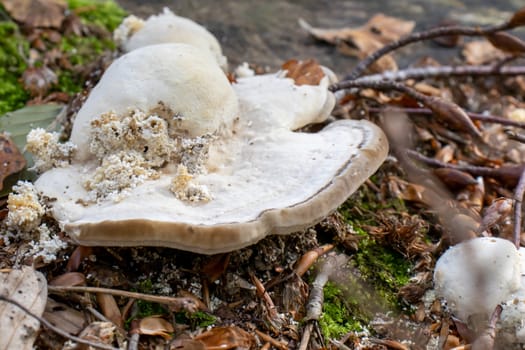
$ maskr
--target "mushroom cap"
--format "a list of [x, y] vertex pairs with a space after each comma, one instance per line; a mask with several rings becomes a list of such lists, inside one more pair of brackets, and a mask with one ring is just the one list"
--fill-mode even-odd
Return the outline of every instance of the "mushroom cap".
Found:
[[113, 62], [95, 87], [75, 118], [70, 141], [78, 146], [77, 157], [82, 160], [89, 157], [89, 131], [92, 120], [104, 113], [113, 112], [119, 115], [134, 109], [151, 110], [160, 100], [182, 119], [182, 132], [190, 136], [197, 136], [209, 133], [220, 133], [222, 129], [231, 128], [231, 124], [238, 115], [238, 104], [236, 95], [224, 73], [210, 57], [207, 53], [193, 46], [185, 44], [162, 44], [136, 50], [122, 56]]
[[[206, 172], [194, 175], [194, 180], [209, 190], [212, 200], [193, 203], [181, 200], [168, 190], [177, 170], [169, 164], [159, 170], [159, 176], [127, 189], [126, 196], [119, 201], [105, 200], [86, 202], [88, 194], [83, 179], [92, 177], [100, 161], [92, 157], [76, 158], [71, 165], [46, 171], [34, 184], [49, 199], [53, 215], [72, 238], [85, 245], [132, 246], [143, 245], [171, 247], [200, 253], [211, 254], [231, 251], [255, 243], [269, 234], [288, 234], [315, 224], [344, 202], [379, 166], [386, 157], [388, 146], [385, 136], [378, 127], [367, 121], [342, 120], [331, 123], [318, 132], [311, 133], [296, 131], [301, 126], [326, 121], [335, 103], [333, 94], [327, 90], [328, 78], [324, 77], [319, 85], [295, 85], [293, 80], [276, 73], [241, 79], [232, 87], [238, 102], [238, 118], [230, 125], [232, 133], [219, 135], [210, 146], [206, 163]], [[201, 58], [179, 59], [175, 62], [159, 59], [150, 67], [149, 51], [161, 50], [162, 56], [173, 57], [167, 51], [178, 52], [180, 44], [166, 44], [134, 50], [116, 62], [117, 68], [110, 67], [86, 103], [97, 110], [88, 114], [92, 117], [107, 111], [90, 99], [97, 99], [108, 108], [113, 108], [116, 103], [122, 111], [126, 103], [137, 106], [132, 94], [122, 94], [121, 90], [137, 91], [135, 98], [144, 98], [141, 106], [161, 100], [174, 108], [188, 102], [167, 90], [181, 91], [181, 87], [171, 82], [180, 81], [175, 77], [166, 78], [167, 72], [186, 75]], [[196, 83], [203, 89], [184, 88], [198, 95], [193, 97], [183, 91], [185, 98], [198, 102], [200, 95], [224, 95], [222, 84], [209, 84], [210, 76], [201, 73], [202, 82], [182, 80], [184, 84]], [[89, 131], [90, 123], [77, 118], [75, 125], [77, 133]], [[140, 88], [139, 81], [158, 86], [154, 79], [161, 79], [165, 92], [158, 88]], [[143, 78], [127, 78], [125, 65], [130, 61], [132, 72]], [[128, 89], [130, 80], [138, 85]], [[216, 108], [223, 112], [224, 106], [220, 103]], [[74, 142], [85, 139], [78, 134]], [[196, 49], [190, 52], [197, 55], [202, 52]], [[141, 61], [137, 55], [143, 55], [147, 58]], [[140, 68], [138, 62], [144, 62], [145, 68]], [[153, 76], [146, 78], [144, 70]], [[79, 119], [83, 126], [78, 127]]]
[[520, 287], [521, 277], [521, 259], [517, 249], [510, 241], [501, 238], [487, 237], [480, 237], [463, 242], [448, 249], [437, 261], [434, 274], [434, 284], [439, 295], [445, 298], [450, 309], [463, 321], [467, 321], [468, 317], [475, 314], [485, 314], [488, 318], [492, 313], [497, 305], [508, 300], [512, 294]]
[[[131, 35], [123, 40], [120, 45], [125, 52], [129, 52], [138, 48], [151, 45], [166, 43], [184, 43], [201, 48], [201, 49], [210, 53], [224, 70], [227, 65], [227, 59], [223, 56], [221, 47], [214, 35], [210, 33], [207, 29], [195, 22], [187, 18], [181, 17], [176, 15], [167, 8], [164, 8], [163, 13], [151, 16], [145, 21], [138, 26], [132, 22], [131, 25], [138, 27], [136, 31], [131, 30]], [[127, 26], [128, 24], [125, 20], [121, 26]], [[121, 31], [130, 32], [130, 30], [120, 28]]]

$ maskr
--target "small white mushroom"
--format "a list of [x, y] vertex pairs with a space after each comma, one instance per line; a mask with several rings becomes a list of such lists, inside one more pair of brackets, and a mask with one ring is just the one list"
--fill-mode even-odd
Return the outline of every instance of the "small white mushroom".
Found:
[[386, 157], [388, 146], [385, 136], [378, 127], [367, 121], [342, 120], [331, 123], [319, 132], [309, 133], [296, 131], [305, 125], [322, 122], [328, 118], [335, 103], [334, 95], [327, 90], [328, 78], [324, 77], [318, 85], [295, 85], [293, 80], [276, 74], [242, 78], [232, 87], [214, 60], [197, 48], [183, 44], [163, 44], [136, 49], [116, 60], [108, 69], [80, 111], [74, 123], [71, 141], [78, 146], [78, 151], [70, 166], [55, 168], [43, 174], [34, 185], [48, 198], [53, 215], [72, 238], [84, 245], [132, 246], [137, 245], [165, 246], [207, 254], [231, 251], [255, 243], [269, 234], [288, 234], [315, 224], [340, 205], [376, 170]]
[[117, 43], [125, 52], [129, 52], [138, 48], [145, 46], [166, 43], [183, 43], [198, 47], [212, 55], [223, 70], [227, 68], [227, 58], [222, 54], [222, 50], [218, 41], [206, 28], [187, 18], [181, 17], [176, 15], [165, 7], [162, 14], [150, 16], [146, 21], [144, 21], [132, 15], [126, 18], [122, 23], [115, 31], [114, 36]]
[[498, 304], [505, 302], [519, 289], [521, 280], [521, 269], [520, 256], [515, 246], [508, 240], [490, 237], [482, 237], [469, 240], [456, 245], [447, 250], [439, 259], [436, 265], [434, 275], [434, 281], [437, 292], [447, 301], [447, 305], [456, 316], [466, 322], [471, 315], [482, 314], [488, 318]]

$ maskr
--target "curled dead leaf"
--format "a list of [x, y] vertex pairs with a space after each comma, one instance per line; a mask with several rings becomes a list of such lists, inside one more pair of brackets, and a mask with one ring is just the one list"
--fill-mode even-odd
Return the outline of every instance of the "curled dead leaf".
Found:
[[286, 77], [290, 78], [294, 80], [296, 85], [318, 85], [321, 80], [325, 75], [321, 67], [315, 59], [309, 59], [304, 61], [300, 61], [293, 59], [285, 62], [280, 68], [287, 71]]
[[29, 92], [32, 97], [41, 97], [45, 95], [50, 89], [50, 88], [58, 83], [58, 78], [56, 74], [50, 69], [46, 65], [41, 67], [31, 67], [26, 69], [22, 75], [21, 79], [25, 90]]
[[482, 138], [481, 133], [464, 110], [455, 103], [433, 96], [429, 96], [424, 98], [423, 102], [434, 114], [439, 120], [447, 124], [451, 127], [459, 131], [465, 132], [480, 139]]
[[433, 170], [434, 174], [451, 190], [456, 190], [464, 187], [469, 185], [473, 185], [477, 183], [476, 179], [471, 175], [465, 172], [456, 169], [446, 168], [439, 168]]
[[519, 38], [515, 36], [505, 32], [497, 32], [491, 34], [487, 36], [488, 41], [495, 47], [500, 50], [507, 53], [515, 55], [521, 54], [525, 54], [525, 42]]
[[239, 327], [233, 326], [229, 327], [216, 327], [195, 337], [195, 339], [205, 344], [206, 348], [217, 349], [251, 349], [254, 344], [254, 336]]
[[[314, 28], [305, 21], [301, 19], [299, 21], [300, 26], [316, 39], [330, 43], [337, 46], [342, 53], [363, 58], [385, 45], [399, 39], [403, 36], [408, 34], [413, 30], [415, 23], [412, 21], [406, 21], [381, 14], [376, 14], [364, 25], [360, 27], [352, 28], [347, 27], [338, 29], [332, 29]], [[397, 66], [392, 56], [385, 55], [370, 68], [374, 71], [395, 70]]]
[[1, 133], [0, 136], [0, 190], [3, 189], [3, 183], [5, 179], [10, 175], [17, 173], [24, 169], [26, 165], [26, 160], [10, 137], [3, 133]]
[[503, 52], [495, 48], [491, 43], [486, 40], [478, 40], [469, 42], [464, 45], [462, 52], [466, 62], [471, 65], [479, 65], [494, 61], [501, 59], [505, 56]]
[[525, 7], [522, 7], [522, 8], [516, 11], [511, 18], [509, 22], [509, 25], [513, 28], [525, 25]]
[[104, 316], [119, 328], [123, 328], [124, 325], [122, 316], [119, 308], [113, 295], [102, 293], [97, 293], [96, 296], [97, 301], [101, 309]]
[[12, 18], [28, 27], [43, 27], [60, 28], [61, 25], [65, 17], [65, 13], [67, 9], [67, 2], [64, 0], [1, 0], [0, 2]]
[[79, 286], [86, 285], [86, 278], [84, 274], [79, 272], [67, 272], [52, 279], [49, 283], [49, 285], [56, 286]]
[[140, 334], [158, 336], [160, 336], [167, 340], [171, 338], [171, 335], [175, 330], [172, 324], [163, 318], [159, 316], [150, 316], [140, 320], [137, 326], [134, 330], [134, 332], [138, 332]]

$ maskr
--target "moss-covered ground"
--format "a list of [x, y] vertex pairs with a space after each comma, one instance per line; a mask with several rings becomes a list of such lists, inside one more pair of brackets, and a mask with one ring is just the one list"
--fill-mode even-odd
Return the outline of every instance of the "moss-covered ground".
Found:
[[[48, 40], [47, 34], [42, 34], [42, 41], [46, 49], [39, 49], [48, 52], [57, 49], [59, 60], [68, 64], [54, 64], [51, 68], [56, 75], [58, 82], [48, 92], [62, 92], [71, 94], [81, 91], [85, 78], [79, 71], [82, 66], [95, 60], [106, 50], [114, 50], [115, 46], [111, 38], [111, 33], [127, 13], [113, 1], [75, 0], [68, 0], [69, 9], [78, 16], [87, 30], [91, 29], [91, 33], [81, 33], [77, 34], [73, 31], [62, 31], [57, 30], [60, 35], [60, 41]], [[34, 62], [29, 59], [32, 47], [32, 43], [15, 21], [11, 20], [7, 12], [0, 5], [0, 115], [23, 107], [32, 96], [24, 88], [21, 77], [25, 70], [31, 66], [38, 67], [44, 64], [40, 58], [46, 55], [40, 55]]]

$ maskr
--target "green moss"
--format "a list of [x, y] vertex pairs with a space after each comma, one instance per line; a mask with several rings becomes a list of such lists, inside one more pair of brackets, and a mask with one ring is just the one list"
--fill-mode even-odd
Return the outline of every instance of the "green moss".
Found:
[[29, 44], [27, 40], [19, 33], [17, 25], [13, 22], [7, 21], [0, 21], [0, 115], [8, 111], [14, 110], [23, 107], [29, 95], [24, 89], [19, 80], [27, 65], [24, 57], [28, 57]]
[[409, 282], [411, 265], [403, 256], [385, 244], [377, 241], [367, 233], [366, 227], [377, 225], [377, 213], [382, 210], [407, 211], [404, 202], [397, 199], [385, 202], [379, 202], [374, 194], [366, 188], [361, 188], [339, 210], [345, 219], [359, 239], [357, 252], [351, 256], [348, 269], [344, 274], [344, 277], [337, 280], [337, 284], [329, 284], [324, 288], [325, 298], [322, 317], [320, 323], [325, 339], [337, 338], [349, 331], [361, 331], [377, 313], [386, 313], [390, 311], [399, 312], [401, 308], [398, 292], [400, 288]]
[[[58, 77], [59, 85], [53, 90], [71, 94], [81, 91], [84, 82], [82, 76], [79, 72], [82, 66], [93, 61], [105, 51], [115, 49], [110, 33], [115, 29], [127, 13], [113, 1], [81, 0], [68, 0], [69, 8], [76, 11], [85, 23], [97, 26], [103, 29], [101, 33], [107, 32], [107, 35], [76, 36], [72, 34], [62, 37], [58, 47], [73, 66], [71, 70], [53, 68]], [[28, 57], [30, 44], [20, 32], [16, 23], [4, 19], [0, 24], [0, 115], [23, 107], [30, 97], [29, 93], [25, 91], [20, 79], [27, 66], [25, 57]], [[42, 62], [36, 62], [34, 66], [40, 66]], [[3, 17], [8, 18], [3, 12]], [[48, 41], [48, 45], [54, 45]], [[50, 46], [48, 50], [54, 49]]]
[[398, 301], [397, 290], [409, 282], [411, 265], [398, 253], [386, 247], [380, 245], [373, 239], [367, 236], [363, 236], [359, 243], [359, 248], [354, 258], [355, 264], [365, 279], [374, 286], [376, 291], [386, 303], [386, 307], [398, 309]]
[[175, 319], [178, 324], [184, 324], [189, 325], [190, 329], [194, 329], [211, 326], [217, 321], [216, 317], [203, 311], [198, 311], [193, 313], [185, 312], [179, 312], [175, 314]]
[[111, 32], [121, 23], [123, 17], [127, 15], [126, 11], [113, 1], [105, 0], [68, 0], [68, 5], [71, 10], [76, 10], [79, 16], [88, 23], [94, 24], [104, 28]]
[[363, 325], [369, 321], [370, 315], [359, 309], [359, 305], [356, 300], [352, 298], [340, 287], [329, 281], [324, 288], [324, 294], [323, 313], [319, 321], [320, 326], [325, 339], [338, 339], [343, 335], [351, 331], [356, 331], [358, 332], [363, 330]]

